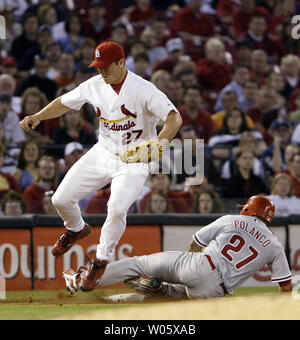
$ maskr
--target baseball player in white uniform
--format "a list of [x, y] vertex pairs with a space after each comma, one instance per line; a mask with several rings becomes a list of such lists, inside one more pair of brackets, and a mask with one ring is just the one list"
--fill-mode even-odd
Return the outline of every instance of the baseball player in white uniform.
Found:
[[[279, 283], [282, 291], [288, 291], [292, 290], [291, 281], [291, 274], [283, 247], [268, 227], [273, 219], [275, 208], [274, 204], [264, 196], [252, 196], [243, 207], [240, 215], [227, 215], [218, 219], [209, 225], [199, 230], [193, 237], [190, 252], [183, 252], [173, 251], [158, 253], [147, 256], [129, 258], [109, 264], [106, 268], [105, 273], [97, 283], [100, 287], [123, 281], [129, 286], [143, 292], [167, 296], [174, 299], [183, 298], [206, 298], [222, 296], [233, 293], [234, 289], [239, 286], [266, 264], [270, 265], [272, 273], [272, 282]], [[82, 268], [76, 274], [71, 268], [63, 273], [68, 290], [74, 293], [80, 288], [83, 280], [88, 271], [86, 268]], [[149, 280], [140, 278], [142, 276], [153, 278]]]
[[[99, 190], [111, 182], [111, 193], [108, 205], [107, 217], [102, 229], [100, 240], [96, 255], [81, 288], [85, 291], [91, 291], [96, 287], [96, 283], [103, 273], [107, 264], [111, 258], [115, 248], [125, 230], [127, 211], [141, 192], [149, 172], [148, 160], [152, 160], [151, 154], [154, 150], [159, 157], [162, 150], [162, 141], [171, 140], [177, 133], [182, 123], [181, 117], [177, 110], [164, 93], [160, 91], [151, 83], [127, 70], [125, 63], [125, 55], [121, 46], [117, 43], [108, 41], [100, 44], [95, 51], [95, 59], [91, 66], [99, 69], [99, 74], [84, 82], [73, 90], [55, 100], [35, 115], [25, 117], [20, 123], [23, 130], [34, 129], [43, 120], [59, 117], [71, 109], [78, 110], [87, 102], [93, 105], [99, 118], [99, 138], [97, 143], [70, 169], [51, 200], [64, 221], [66, 231], [55, 244], [52, 252], [54, 256], [60, 256], [70, 249], [77, 241], [85, 237], [91, 232], [91, 228], [83, 219], [77, 202], [89, 194]], [[164, 120], [164, 126], [157, 137], [156, 125], [160, 120]], [[143, 151], [147, 155], [146, 160], [139, 157], [137, 151]]]

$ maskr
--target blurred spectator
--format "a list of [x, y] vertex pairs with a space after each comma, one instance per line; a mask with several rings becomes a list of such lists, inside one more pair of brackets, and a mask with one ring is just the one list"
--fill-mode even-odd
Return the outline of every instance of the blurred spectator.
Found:
[[142, 54], [138, 54], [135, 58], [135, 73], [141, 77], [149, 81], [150, 79], [151, 73], [149, 74], [150, 61], [148, 55], [145, 53], [140, 53]]
[[75, 59], [73, 55], [69, 53], [63, 53], [60, 58], [58, 66], [59, 74], [54, 80], [57, 84], [59, 88], [64, 88], [69, 85], [74, 81], [75, 61]]
[[[17, 160], [20, 150], [18, 147], [12, 148], [10, 147], [7, 151], [6, 156], [5, 154], [3, 165], [2, 163], [1, 171], [6, 173], [10, 173], [10, 174], [16, 169], [17, 165]], [[9, 143], [6, 142], [5, 133], [3, 123], [0, 119], [0, 144], [1, 144], [5, 146]]]
[[[288, 119], [291, 124], [297, 129], [297, 125], [300, 121], [300, 91], [296, 94], [295, 99], [295, 109], [289, 112], [288, 115]], [[300, 138], [299, 141], [296, 143], [300, 143]], [[295, 133], [296, 135], [299, 133]]]
[[206, 144], [214, 131], [214, 126], [213, 122], [209, 113], [203, 109], [203, 102], [202, 91], [200, 87], [196, 85], [185, 88], [183, 97], [184, 105], [179, 108], [183, 121], [182, 127], [189, 125], [194, 127], [197, 133], [196, 138], [203, 139]]
[[266, 85], [271, 87], [275, 89], [276, 93], [276, 102], [277, 106], [281, 108], [281, 112], [287, 113], [286, 112], [286, 106], [287, 102], [284, 96], [283, 97], [285, 85], [285, 80], [282, 74], [272, 71], [268, 76], [266, 83]]
[[262, 50], [253, 50], [251, 54], [250, 67], [250, 72], [251, 78], [255, 80], [259, 87], [263, 85], [265, 82], [268, 74], [270, 70], [270, 66], [268, 63], [268, 57], [266, 53]]
[[173, 212], [178, 213], [183, 213], [188, 211], [188, 207], [183, 199], [179, 195], [179, 194], [171, 190], [170, 189], [170, 180], [168, 175], [160, 173], [161, 174], [152, 174], [151, 177], [152, 187], [150, 192], [144, 196], [145, 197], [141, 200], [140, 207], [140, 212], [144, 213], [147, 205], [147, 201], [150, 199], [153, 192], [157, 192], [166, 196], [168, 200]]
[[266, 185], [259, 176], [256, 176], [253, 172], [254, 153], [252, 151], [245, 149], [247, 150], [241, 150], [236, 156], [234, 171], [231, 178], [224, 181], [223, 188], [223, 193], [224, 197], [231, 198], [235, 198], [250, 197], [254, 195], [261, 194], [268, 194], [269, 191]]
[[166, 50], [169, 56], [165, 59], [160, 61], [155, 65], [153, 69], [154, 71], [161, 70], [161, 69], [170, 72], [168, 73], [172, 73], [173, 70], [176, 65], [179, 61], [183, 54], [184, 45], [183, 44], [182, 40], [179, 38], [175, 38], [168, 40], [166, 44]]
[[276, 208], [275, 215], [294, 214], [300, 214], [300, 199], [294, 196], [294, 192], [293, 183], [289, 175], [284, 173], [278, 173], [274, 178], [272, 183], [271, 194], [272, 195], [266, 196], [275, 204]]
[[252, 16], [249, 22], [248, 31], [244, 38], [246, 40], [250, 43], [252, 50], [260, 49], [266, 52], [269, 57], [269, 61], [273, 64], [278, 63], [282, 53], [277, 42], [270, 37], [267, 33], [268, 24], [267, 19], [265, 15], [260, 13], [256, 13], [252, 15]]
[[23, 197], [20, 193], [11, 190], [4, 195], [1, 202], [1, 208], [5, 216], [14, 216], [16, 217], [25, 214], [26, 210], [26, 203]]
[[84, 39], [83, 35], [84, 31], [84, 25], [82, 20], [79, 14], [75, 13], [70, 13], [67, 18], [64, 24], [65, 28], [66, 35], [58, 40], [58, 41], [62, 47], [63, 51], [67, 53], [72, 53], [76, 52], [79, 48]]
[[147, 47], [145, 43], [142, 40], [136, 39], [130, 43], [129, 50], [129, 52], [126, 57], [125, 64], [126, 62], [126, 66], [130, 71], [135, 72], [135, 57], [140, 54], [143, 53], [147, 53]]
[[111, 35], [109, 39], [110, 40], [115, 42], [122, 46], [126, 55], [128, 52], [128, 47], [129, 49], [128, 42], [128, 34], [127, 30], [126, 25], [122, 24], [123, 23], [119, 23], [115, 25], [114, 24]]
[[214, 190], [207, 188], [201, 190], [196, 201], [196, 205], [194, 208], [193, 212], [196, 213], [205, 214], [222, 213], [224, 212], [224, 208], [221, 200], [219, 196]]
[[74, 141], [67, 144], [66, 145], [64, 151], [64, 162], [63, 170], [59, 175], [59, 183], [61, 182], [66, 174], [69, 170], [82, 156], [84, 152], [84, 150], [83, 145], [79, 143]]
[[246, 83], [249, 78], [249, 69], [245, 66], [238, 66], [233, 70], [232, 75], [233, 73], [232, 81], [227, 85], [223, 88], [219, 94], [215, 107], [215, 111], [219, 111], [223, 109], [222, 102], [222, 97], [223, 93], [231, 91], [234, 91], [237, 95], [238, 102], [238, 106], [240, 106], [242, 102], [246, 101], [245, 100], [244, 91], [244, 87]]
[[168, 84], [171, 79], [170, 73], [164, 70], [159, 70], [155, 72], [154, 72], [151, 77], [151, 82], [160, 90], [164, 93], [167, 93], [168, 89]]
[[239, 38], [244, 36], [247, 32], [249, 24], [250, 21], [254, 14], [260, 13], [264, 15], [267, 19], [268, 21], [269, 17], [269, 13], [268, 10], [262, 7], [256, 7], [256, 1], [254, 0], [241, 0], [240, 3], [241, 3], [240, 8], [236, 10], [233, 16], [233, 23], [232, 21], [234, 36], [235, 38]]
[[255, 80], [251, 79], [250, 79], [246, 81], [244, 88], [244, 102], [243, 100], [240, 104], [240, 108], [245, 111], [257, 105], [258, 89], [258, 85]]
[[232, 155], [237, 155], [235, 154], [240, 151], [238, 146], [242, 133], [246, 131], [250, 131], [253, 136], [262, 143], [263, 139], [262, 135], [256, 130], [250, 129], [248, 128], [245, 115], [242, 111], [238, 109], [234, 109], [233, 111], [226, 113], [224, 120], [224, 129], [216, 132], [210, 139], [208, 145], [213, 148], [212, 153], [215, 157], [223, 159], [228, 159]]
[[[235, 91], [229, 91], [223, 93], [221, 99], [223, 110], [219, 112], [217, 112], [212, 115], [212, 119], [214, 124], [214, 128], [215, 132], [224, 129], [224, 120], [227, 114], [231, 113], [234, 110], [238, 108], [238, 99], [237, 95]], [[252, 129], [256, 126], [255, 125], [251, 118], [247, 115], [245, 117], [247, 126], [248, 128]]]
[[[81, 112], [76, 110], [71, 110], [61, 117], [62, 126], [57, 128], [54, 133], [53, 139], [55, 143], [60, 145], [64, 145], [70, 142], [77, 141], [83, 145], [90, 146], [94, 145], [97, 142], [95, 133], [89, 133], [83, 126], [83, 120], [81, 116]], [[57, 150], [57, 154], [60, 158], [64, 158], [64, 154], [63, 150]]]
[[[21, 104], [22, 110], [19, 115], [21, 121], [26, 116], [35, 114], [45, 107], [48, 103], [47, 97], [37, 88], [29, 88], [22, 94], [22, 100]], [[52, 130], [58, 126], [59, 122], [58, 117], [48, 121], [41, 121], [37, 128], [33, 130], [31, 129], [25, 132], [26, 138], [34, 139], [38, 143], [44, 144], [48, 144], [53, 142], [50, 137]]]
[[35, 68], [35, 74], [30, 75], [22, 81], [17, 92], [17, 95], [20, 96], [29, 88], [36, 87], [47, 96], [48, 100], [51, 101], [56, 98], [57, 84], [52, 80], [46, 77], [48, 72], [50, 64], [48, 59], [44, 56], [36, 56], [35, 59], [34, 70]]
[[0, 95], [0, 120], [3, 124], [4, 129], [5, 133], [5, 138], [7, 143], [15, 144], [19, 144], [25, 140], [25, 135], [23, 131], [19, 125], [19, 121], [20, 121], [18, 116], [13, 110], [12, 112], [11, 103], [11, 96], [9, 95], [4, 94]]
[[56, 10], [54, 6], [47, 4], [43, 5], [41, 5], [38, 10], [38, 16], [40, 24], [48, 26], [51, 30], [51, 34], [54, 40], [56, 41], [66, 36], [66, 32], [64, 26], [64, 22], [58, 22], [58, 20]]
[[31, 48], [27, 51], [24, 54], [19, 62], [19, 63], [18, 67], [20, 71], [30, 71], [34, 66], [35, 62], [35, 58], [38, 58], [39, 55], [43, 55], [46, 51], [49, 44], [53, 42], [53, 39], [51, 33], [51, 28], [48, 26], [44, 25], [39, 27], [38, 31], [37, 38], [38, 45]]
[[182, 82], [183, 88], [188, 87], [193, 85], [197, 85], [198, 83], [195, 73], [191, 70], [183, 70], [177, 73], [173, 72], [175, 78]]
[[104, 40], [108, 39], [111, 34], [112, 25], [107, 15], [105, 5], [103, 0], [92, 0], [89, 6], [88, 12], [88, 16], [84, 24], [84, 36], [94, 40], [97, 44]]
[[13, 173], [14, 178], [17, 180], [22, 191], [23, 192], [33, 181], [37, 177], [38, 173], [38, 160], [40, 156], [40, 152], [39, 145], [34, 141], [28, 139], [22, 146], [18, 159], [18, 167]]
[[184, 90], [182, 82], [178, 79], [173, 77], [172, 78], [168, 83], [167, 88], [167, 93], [166, 93], [168, 97], [175, 106], [176, 107], [178, 108], [184, 104], [183, 100], [184, 94]]
[[290, 141], [292, 131], [289, 123], [285, 121], [275, 120], [272, 124], [270, 129], [270, 133], [273, 139], [273, 142], [264, 153], [263, 156], [264, 163], [267, 171], [271, 174], [275, 173], [283, 169], [285, 162], [285, 158], [284, 156], [285, 150]]
[[[22, 34], [22, 26], [18, 21], [17, 23], [15, 19], [16, 13], [16, 9], [8, 7], [0, 8], [1, 14], [4, 17], [6, 26], [5, 28], [6, 30], [6, 39], [0, 41], [0, 46], [3, 50], [4, 51], [9, 52], [11, 49], [12, 41], [16, 38]], [[24, 1], [26, 0], [21, 0]]]
[[216, 38], [210, 38], [205, 45], [205, 58], [199, 60], [197, 64], [197, 74], [198, 80], [204, 90], [215, 91], [217, 92], [223, 89], [231, 80], [231, 73], [230, 66], [226, 63], [225, 50], [225, 46], [222, 41]]
[[172, 21], [171, 26], [171, 32], [174, 36], [179, 35], [183, 39], [192, 43], [197, 46], [201, 45], [202, 41], [201, 38], [210, 37], [215, 34], [215, 25], [213, 19], [208, 14], [200, 13], [200, 9], [203, 4], [203, 0], [190, 0], [185, 8], [180, 9], [175, 15]]
[[28, 51], [30, 48], [34, 47], [38, 47], [37, 37], [37, 33], [39, 24], [37, 16], [31, 13], [29, 13], [24, 15], [24, 17], [22, 21], [23, 29], [23, 33], [19, 36], [14, 39], [12, 43], [10, 54], [11, 55], [16, 58], [16, 60], [20, 61], [24, 53], [24, 51]]
[[85, 67], [89, 67], [90, 64], [94, 57], [94, 53], [96, 45], [94, 40], [87, 38], [88, 39], [84, 39], [80, 46], [80, 47], [76, 54], [77, 57], [76, 68], [77, 69], [83, 66]]
[[286, 99], [289, 99], [290, 95], [292, 94], [293, 90], [299, 87], [300, 85], [300, 79], [299, 75], [300, 69], [300, 60], [298, 56], [292, 55], [290, 54], [285, 56], [281, 59], [280, 68], [281, 71], [286, 83], [283, 93]]
[[[10, 174], [0, 171], [0, 198], [2, 198], [9, 190], [13, 190], [18, 192], [22, 192], [17, 182], [14, 177]], [[4, 162], [5, 157], [7, 153], [6, 149], [4, 145], [0, 144], [0, 167], [1, 169]]]
[[4, 94], [9, 95], [11, 96], [11, 100], [12, 110], [16, 112], [20, 112], [21, 108], [21, 99], [20, 97], [15, 95], [15, 93], [17, 85], [15, 78], [11, 75], [7, 74], [1, 74], [0, 77], [0, 95]]
[[169, 202], [168, 198], [164, 193], [160, 192], [152, 191], [147, 200], [145, 209], [144, 213], [158, 214], [171, 213], [171, 206]]
[[43, 196], [43, 203], [42, 201], [43, 209], [43, 213], [46, 215], [58, 215], [57, 211], [53, 204], [52, 203], [52, 196], [54, 195], [54, 191], [52, 190], [48, 191], [46, 191]]
[[251, 63], [251, 56], [252, 50], [250, 44], [246, 40], [242, 39], [241, 39], [236, 42], [235, 47], [236, 49], [234, 57], [237, 65], [241, 65], [245, 66], [250, 67]]
[[47, 58], [49, 61], [50, 65], [48, 70], [47, 77], [52, 80], [58, 76], [59, 75], [58, 64], [59, 61], [62, 53], [62, 48], [60, 44], [56, 42], [55, 42], [47, 45], [45, 52], [45, 54]]
[[168, 58], [168, 54], [166, 48], [163, 46], [158, 46], [158, 44], [156, 36], [154, 31], [148, 27], [144, 29], [140, 36], [141, 41], [145, 44], [145, 48], [147, 49], [147, 53], [149, 57], [151, 66], [153, 67], [159, 62]]
[[155, 16], [151, 21], [150, 26], [155, 35], [156, 41], [157, 46], [161, 46], [161, 47], [165, 45], [167, 38], [170, 35], [168, 22], [166, 18], [163, 16]]
[[254, 153], [255, 157], [253, 163], [253, 171], [254, 175], [258, 176], [263, 179], [265, 178], [265, 173], [263, 165], [260, 159], [261, 156], [265, 150], [266, 146], [264, 142], [256, 139], [250, 131], [246, 131], [241, 134], [241, 137], [238, 146], [232, 150], [232, 157], [223, 164], [221, 176], [222, 180], [227, 180], [232, 177], [234, 172], [235, 160], [235, 155], [239, 153], [240, 150], [245, 150], [245, 149], [249, 150]]
[[138, 36], [145, 27], [148, 22], [155, 16], [155, 11], [151, 4], [151, 0], [137, 0], [135, 1], [136, 5], [129, 9], [128, 19], [132, 26], [133, 26], [134, 34]]
[[291, 156], [291, 159], [290, 159], [286, 170], [281, 170], [281, 172], [287, 173], [290, 177], [293, 183], [293, 186], [295, 191], [295, 195], [299, 198], [300, 198], [300, 153], [296, 153]]
[[28, 13], [32, 13], [36, 15], [37, 15], [40, 8], [41, 7], [44, 5], [51, 5], [55, 8], [58, 21], [63, 21], [63, 19], [66, 15], [66, 11], [63, 7], [56, 3], [52, 0], [40, 0], [38, 1], [32, 1], [33, 5], [29, 6], [26, 10], [25, 15]]
[[17, 60], [13, 57], [9, 56], [7, 57], [2, 59], [1, 66], [1, 72], [2, 74], [6, 74], [16, 78], [17, 76], [18, 71], [17, 66]]
[[42, 156], [38, 162], [38, 173], [36, 181], [29, 185], [25, 190], [24, 195], [27, 205], [27, 212], [37, 214], [43, 213], [43, 198], [45, 191], [56, 190], [57, 185], [58, 173], [58, 167], [55, 159], [49, 156]]
[[[263, 86], [259, 91], [257, 105], [245, 111], [247, 115], [249, 115], [254, 122], [257, 129], [261, 131], [264, 129], [269, 129], [273, 121], [279, 118], [279, 109], [278, 105], [276, 101], [276, 93], [275, 89], [271, 87]], [[269, 142], [268, 140], [265, 141]]]

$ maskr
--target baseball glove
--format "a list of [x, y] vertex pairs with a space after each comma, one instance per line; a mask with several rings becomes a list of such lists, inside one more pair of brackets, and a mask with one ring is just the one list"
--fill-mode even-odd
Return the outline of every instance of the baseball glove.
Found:
[[148, 140], [138, 145], [132, 146], [125, 149], [120, 152], [120, 159], [125, 163], [148, 163], [153, 161], [159, 159], [162, 154], [163, 148], [159, 140], [154, 139], [152, 140]]

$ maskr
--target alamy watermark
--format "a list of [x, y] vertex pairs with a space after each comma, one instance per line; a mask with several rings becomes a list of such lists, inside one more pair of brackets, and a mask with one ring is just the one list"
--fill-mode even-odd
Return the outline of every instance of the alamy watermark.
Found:
[[6, 283], [5, 279], [1, 274], [0, 277], [0, 300], [5, 300], [6, 298]]
[[300, 39], [300, 15], [295, 15], [292, 19], [292, 24], [296, 26], [293, 26], [291, 33], [292, 38], [296, 40]]
[[6, 22], [5, 17], [0, 15], [0, 39], [6, 39]]

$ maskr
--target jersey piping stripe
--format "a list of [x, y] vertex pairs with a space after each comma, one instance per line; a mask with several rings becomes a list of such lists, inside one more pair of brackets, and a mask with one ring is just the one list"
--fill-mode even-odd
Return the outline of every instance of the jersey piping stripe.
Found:
[[199, 245], [203, 247], [207, 247], [208, 246], [204, 244], [199, 241], [195, 234], [193, 236], [195, 242]]
[[291, 279], [292, 276], [290, 275], [282, 278], [276, 278], [272, 279], [272, 282], [276, 282], [285, 281]]

